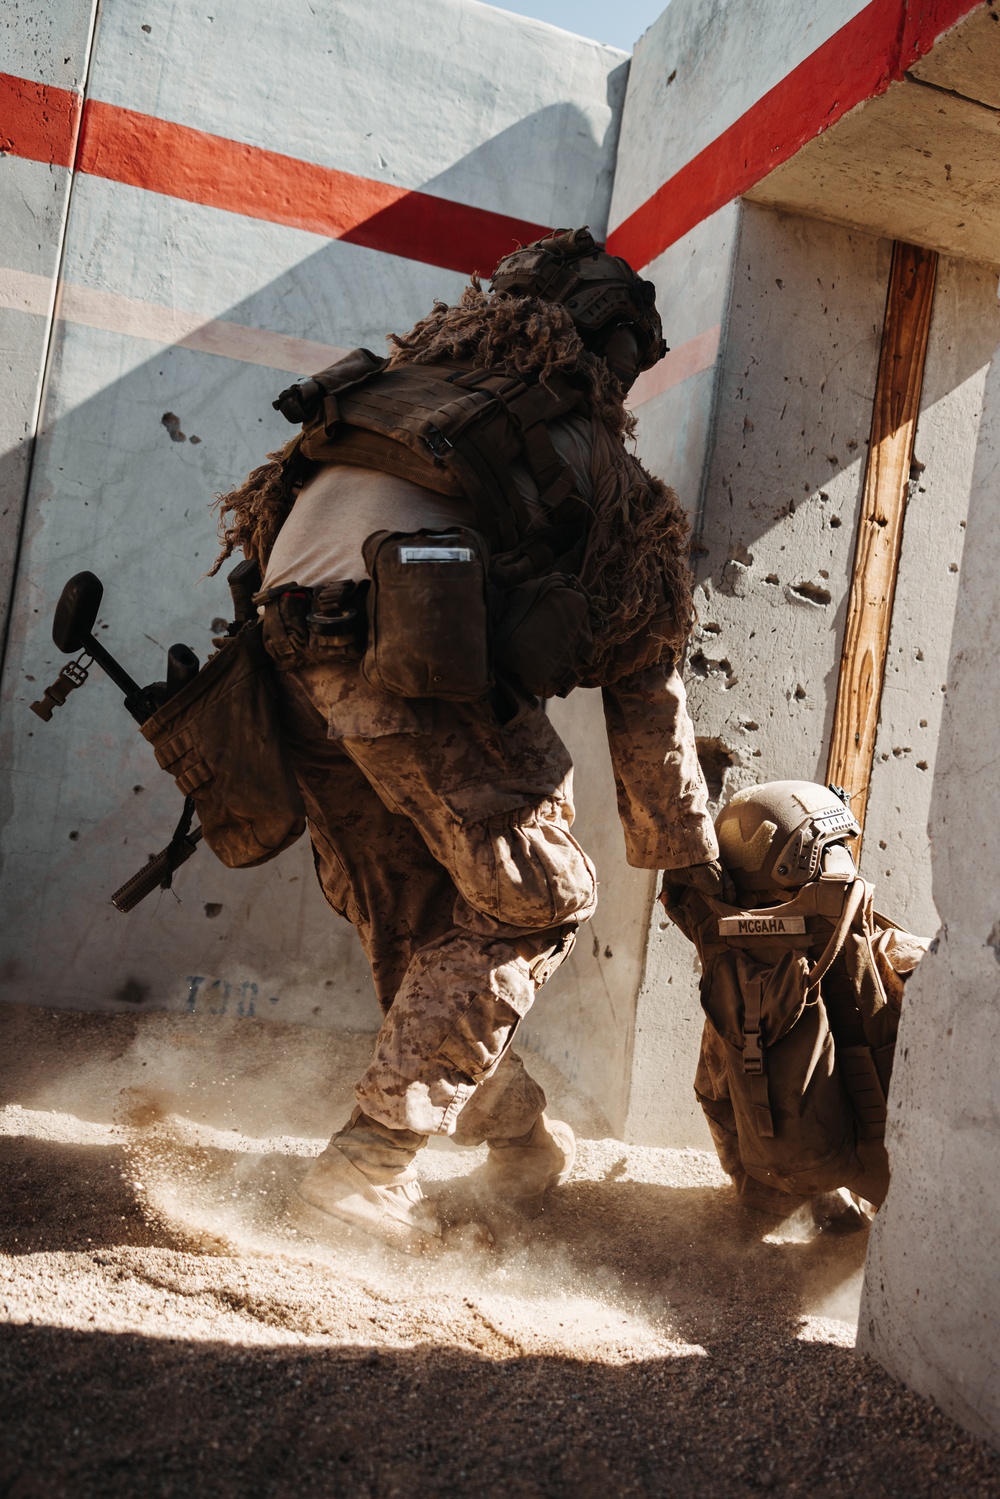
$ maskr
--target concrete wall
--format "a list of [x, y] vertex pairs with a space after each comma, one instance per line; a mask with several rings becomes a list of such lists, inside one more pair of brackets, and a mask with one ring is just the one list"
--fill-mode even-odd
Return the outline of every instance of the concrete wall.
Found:
[[950, 640], [946, 701], [934, 777], [930, 824], [934, 895], [942, 920], [937, 944], [908, 987], [893, 1081], [888, 1139], [893, 1175], [890, 1193], [871, 1233], [858, 1345], [977, 1433], [1000, 1445], [1000, 1359], [996, 1336], [1000, 1307], [996, 1260], [1000, 1215], [996, 1163], [1000, 1139], [1000, 1086], [996, 1062], [1000, 1047], [1000, 922], [998, 918], [1000, 791], [996, 730], [1000, 709], [996, 662], [1000, 646], [1000, 614], [997, 609], [1000, 544], [996, 522], [996, 495], [1000, 472], [1000, 360], [994, 360], [984, 385], [964, 551], [953, 554], [960, 565], [957, 614]]
[[[272, 10], [225, 0], [209, 14], [188, 0], [150, 9], [134, 0], [107, 0], [94, 44], [81, 163], [73, 184], [58, 321], [50, 352], [41, 435], [34, 464], [4, 687], [2, 808], [5, 905], [2, 970], [6, 998], [105, 1009], [133, 1002], [359, 1027], [378, 1023], [367, 970], [350, 929], [330, 915], [315, 884], [305, 843], [261, 870], [232, 874], [203, 852], [177, 876], [177, 896], [161, 894], [124, 919], [107, 904], [107, 895], [169, 837], [180, 801], [100, 674], [45, 726], [26, 707], [63, 664], [49, 641], [52, 605], [68, 575], [87, 566], [104, 578], [103, 637], [141, 681], [161, 676], [164, 650], [178, 638], [207, 653], [214, 619], [229, 613], [224, 582], [198, 580], [216, 552], [208, 503], [289, 434], [269, 402], [292, 374], [320, 367], [336, 347], [381, 346], [386, 331], [408, 327], [438, 297], [455, 298], [471, 269], [489, 270], [519, 224], [606, 223], [625, 69], [622, 54], [465, 0], [411, 0], [404, 10], [345, 0], [320, 8], [298, 0]], [[569, 1066], [598, 1084], [606, 1070], [597, 1022], [574, 1021]], [[306, 228], [293, 195], [268, 194], [271, 153], [281, 153], [276, 179], [310, 188]], [[537, 1019], [537, 1042], [556, 1055], [567, 1049], [561, 1011]], [[419, 218], [428, 193], [437, 240]], [[589, 1004], [586, 986], [572, 988], [568, 1006]]]
[[4, 245], [0, 251], [0, 436], [0, 660], [13, 579], [52, 316], [76, 141], [82, 89], [88, 62], [96, 0], [58, 0], [27, 12], [22, 5], [6, 9], [0, 23], [4, 74], [0, 77], [0, 217]]
[[949, 658], [969, 511], [980, 456], [981, 426], [994, 351], [1000, 342], [1000, 313], [994, 268], [942, 257], [939, 264], [891, 632], [861, 866], [864, 875], [876, 884], [879, 907], [918, 932], [933, 936], [943, 917], [927, 839], [950, 675]]
[[752, 15], [741, 0], [674, 0], [636, 45], [622, 124], [622, 139], [616, 173], [612, 223], [616, 227], [643, 204], [684, 165], [694, 159], [810, 55], [864, 8], [865, 0], [826, 0], [821, 4], [789, 6], [777, 0], [754, 4]]

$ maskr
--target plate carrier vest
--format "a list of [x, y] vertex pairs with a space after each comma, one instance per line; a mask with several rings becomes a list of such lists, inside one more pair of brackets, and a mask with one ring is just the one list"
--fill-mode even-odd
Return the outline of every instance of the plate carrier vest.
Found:
[[[578, 492], [575, 472], [556, 452], [548, 427], [580, 407], [586, 398], [584, 389], [559, 373], [544, 382], [455, 363], [409, 364], [392, 369], [368, 350], [357, 349], [307, 382], [282, 393], [274, 405], [290, 422], [303, 422], [302, 434], [285, 459], [292, 482], [301, 460], [362, 465], [397, 474], [438, 493], [469, 498], [475, 526], [490, 547], [492, 581], [505, 589], [552, 570], [557, 565], [572, 573], [579, 567], [590, 509]], [[540, 498], [533, 513], [526, 505], [512, 474], [516, 461], [527, 466]]]

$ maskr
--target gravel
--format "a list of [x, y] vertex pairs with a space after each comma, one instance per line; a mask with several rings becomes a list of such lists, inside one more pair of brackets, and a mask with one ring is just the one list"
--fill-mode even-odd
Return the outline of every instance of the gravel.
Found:
[[[0, 1006], [0, 1169], [5, 1207], [0, 1234], [0, 1496], [148, 1496], [637, 1495], [1000, 1496], [1000, 1457], [853, 1350], [865, 1237], [830, 1238], [742, 1211], [711, 1155], [627, 1146], [609, 1137], [605, 1120], [537, 1058], [553, 1111], [582, 1135], [579, 1167], [539, 1220], [485, 1248], [459, 1226], [441, 1255], [409, 1259], [336, 1229], [320, 1238], [293, 1185], [344, 1114], [371, 1038], [216, 1017], [89, 1014]], [[424, 1154], [425, 1176], [458, 1222], [462, 1182], [483, 1156], [441, 1143]]]

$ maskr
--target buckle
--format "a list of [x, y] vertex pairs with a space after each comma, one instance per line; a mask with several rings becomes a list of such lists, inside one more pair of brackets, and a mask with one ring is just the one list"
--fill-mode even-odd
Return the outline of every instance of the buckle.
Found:
[[764, 1072], [764, 1053], [759, 1032], [744, 1032], [743, 1065], [744, 1074], [759, 1075]]
[[441, 431], [436, 426], [430, 426], [424, 438], [433, 455], [437, 458], [443, 458], [446, 452], [451, 450], [453, 445]]

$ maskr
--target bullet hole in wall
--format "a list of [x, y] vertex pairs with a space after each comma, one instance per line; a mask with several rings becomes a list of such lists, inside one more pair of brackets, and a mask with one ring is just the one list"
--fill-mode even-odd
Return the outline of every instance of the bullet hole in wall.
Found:
[[720, 737], [698, 737], [696, 741], [697, 752], [705, 778], [710, 798], [714, 801], [718, 801], [722, 793], [726, 771], [737, 763], [736, 755]]
[[187, 441], [196, 445], [201, 443], [202, 439], [196, 435], [192, 435], [189, 439], [181, 429], [180, 419], [175, 413], [167, 411], [161, 417], [161, 423], [167, 431], [172, 441], [180, 443]]
[[990, 947], [994, 950], [994, 955], [998, 963], [1000, 963], [1000, 920], [993, 927], [989, 935], [986, 940], [986, 945]]
[[728, 658], [714, 660], [707, 657], [703, 651], [698, 650], [689, 658], [688, 665], [690, 672], [695, 676], [705, 679], [712, 677], [724, 677], [727, 690], [735, 685], [738, 680], [733, 673], [732, 665]]
[[134, 977], [128, 977], [116, 991], [113, 996], [117, 1001], [130, 1004], [141, 1004], [149, 997], [149, 984]]
[[222, 903], [208, 902], [204, 904], [204, 911], [207, 918], [216, 918], [221, 914], [223, 907]]
[[809, 580], [803, 580], [795, 584], [789, 584], [787, 594], [794, 596], [790, 601], [803, 601], [813, 606], [824, 607], [830, 604], [832, 596], [829, 590]]

